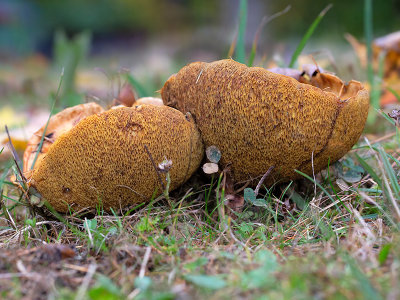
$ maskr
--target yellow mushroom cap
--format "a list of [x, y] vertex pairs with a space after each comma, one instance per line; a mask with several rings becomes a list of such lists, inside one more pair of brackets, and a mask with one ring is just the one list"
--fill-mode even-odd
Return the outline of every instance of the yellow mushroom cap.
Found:
[[345, 85], [338, 77], [328, 74], [310, 80], [309, 84], [301, 83], [294, 78], [270, 72], [262, 68], [245, 66], [232, 60], [223, 60], [210, 63], [198, 62], [190, 64], [182, 69], [165, 83], [161, 93], [165, 104], [173, 106], [183, 112], [190, 112], [196, 121], [206, 147], [215, 144], [222, 152], [221, 163], [225, 165], [230, 164], [236, 180], [241, 181], [255, 178], [261, 176], [273, 165], [274, 169], [268, 180], [269, 185], [276, 180], [296, 179], [300, 177], [294, 169], [311, 174], [314, 167], [315, 173], [326, 167], [329, 161], [333, 163], [349, 151], [359, 138], [365, 123], [369, 106], [369, 95], [360, 82], [352, 81]]
[[[45, 156], [35, 168], [32, 177], [32, 184], [43, 197], [58, 211], [66, 212], [69, 206], [75, 210], [87, 207], [93, 208], [100, 203], [105, 209], [122, 207], [133, 204], [149, 201], [156, 189], [160, 195], [163, 190], [150, 156], [156, 165], [167, 159], [172, 161], [172, 166], [169, 172], [171, 180], [170, 190], [176, 188], [189, 178], [198, 167], [203, 156], [203, 145], [198, 131], [192, 119], [171, 107], [147, 105], [140, 105], [132, 107], [121, 107], [87, 117], [67, 132], [59, 137], [49, 149]], [[165, 174], [161, 173], [161, 180], [166, 184]], [[145, 144], [150, 154], [145, 150]]]
[[38, 150], [42, 136], [46, 128], [45, 137], [40, 152], [35, 163], [36, 167], [38, 165], [54, 142], [60, 136], [68, 131], [82, 120], [88, 116], [99, 113], [105, 110], [99, 105], [93, 102], [90, 103], [82, 104], [67, 108], [51, 117], [47, 127], [45, 125], [31, 136], [33, 137], [28, 140], [27, 147], [24, 153], [23, 160], [23, 169], [25, 176], [30, 177], [31, 169], [35, 166], [32, 166]]

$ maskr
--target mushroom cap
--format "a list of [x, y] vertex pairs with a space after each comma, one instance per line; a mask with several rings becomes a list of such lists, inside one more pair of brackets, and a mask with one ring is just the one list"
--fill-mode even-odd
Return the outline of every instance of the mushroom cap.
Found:
[[270, 72], [262, 68], [245, 66], [232, 60], [223, 60], [210, 63], [198, 62], [190, 64], [182, 69], [165, 83], [161, 93], [165, 104], [173, 106], [183, 112], [190, 112], [196, 121], [202, 136], [205, 147], [215, 145], [222, 151], [221, 163], [225, 165], [230, 164], [236, 181], [248, 180], [261, 176], [272, 166], [275, 168], [265, 183], [270, 184], [277, 180], [287, 180], [302, 177], [294, 171], [296, 169], [308, 174], [319, 171], [340, 158], [357, 142], [364, 127], [369, 107], [369, 98], [367, 90], [359, 82], [351, 81], [346, 85], [338, 77], [328, 74], [311, 79], [308, 84], [302, 83], [291, 77]]
[[47, 127], [45, 125], [31, 136], [31, 137], [28, 141], [26, 149], [23, 158], [23, 172], [29, 177], [30, 172], [39, 147], [42, 136], [46, 128], [45, 138], [43, 141], [42, 147], [35, 163], [36, 167], [46, 154], [54, 142], [56, 140], [64, 133], [68, 131], [82, 120], [88, 116], [99, 113], [105, 110], [99, 105], [93, 102], [90, 103], [82, 104], [67, 108], [51, 117]]
[[[170, 170], [170, 190], [174, 189], [186, 181], [199, 166], [203, 156], [203, 147], [200, 135], [192, 119], [171, 107], [147, 105], [132, 106], [113, 109], [87, 117], [57, 139], [33, 171], [31, 184], [57, 211], [66, 212], [70, 207], [75, 210], [88, 207], [92, 208], [101, 203], [106, 210], [149, 201], [152, 196], [157, 196], [163, 192], [157, 173], [150, 158], [151, 156], [156, 166], [166, 158], [172, 161], [172, 166]], [[166, 174], [160, 173], [161, 180], [166, 184]], [[145, 144], [150, 154], [145, 150]]]

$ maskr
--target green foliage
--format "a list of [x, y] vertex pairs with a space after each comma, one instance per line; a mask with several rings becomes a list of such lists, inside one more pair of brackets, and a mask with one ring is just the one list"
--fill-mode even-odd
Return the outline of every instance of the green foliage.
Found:
[[186, 280], [199, 287], [202, 288], [213, 290], [218, 290], [223, 288], [226, 287], [226, 281], [221, 278], [222, 277], [212, 275], [190, 274], [184, 276], [185, 280]]
[[145, 216], [140, 219], [140, 221], [136, 224], [135, 228], [138, 232], [142, 233], [147, 232], [151, 232], [155, 227], [159, 223], [160, 219], [159, 217], [151, 218], [149, 216]]
[[260, 207], [269, 208], [269, 205], [267, 201], [263, 198], [256, 198], [255, 191], [251, 188], [246, 188], [244, 191], [244, 200], [254, 206]]
[[118, 228], [115, 226], [107, 226], [107, 227], [102, 224], [98, 224], [97, 218], [89, 219], [85, 218], [84, 222], [84, 226], [86, 233], [85, 238], [87, 239], [89, 246], [94, 248], [97, 252], [109, 250], [105, 243], [107, 239], [114, 235], [118, 234]]
[[352, 258], [347, 255], [343, 255], [343, 259], [345, 260], [347, 264], [350, 268], [352, 274], [357, 281], [358, 282], [359, 290], [360, 290], [362, 294], [364, 299], [371, 300], [378, 300], [383, 299], [373, 286], [368, 278], [359, 268], [356, 263]]
[[[376, 75], [372, 70], [372, 79], [369, 83], [371, 87], [370, 96], [370, 101], [372, 108], [369, 113], [367, 121], [367, 124], [374, 124], [376, 120], [377, 116], [377, 110], [379, 109], [382, 90], [382, 86], [384, 71], [386, 52], [382, 51], [378, 57], [378, 70]], [[367, 65], [369, 66], [369, 61]], [[370, 77], [368, 75], [368, 80]], [[369, 70], [368, 68], [368, 72], [370, 72]]]
[[310, 26], [301, 40], [299, 44], [293, 54], [290, 62], [288, 66], [289, 68], [293, 68], [296, 61], [303, 50], [309, 39], [317, 27], [320, 22], [327, 12], [332, 6], [332, 4], [330, 4], [321, 11], [320, 13]]
[[137, 277], [135, 280], [135, 284], [134, 282], [135, 287], [141, 289], [139, 290], [145, 291], [149, 289], [153, 283], [151, 279], [151, 278], [144, 276], [142, 277]]
[[47, 133], [47, 129], [52, 115], [53, 115], [56, 103], [60, 94], [60, 90], [63, 82], [64, 74], [64, 69], [61, 74], [58, 86], [57, 91], [53, 99], [49, 116], [43, 131], [38, 148], [31, 166], [30, 167], [31, 170], [33, 170], [39, 154], [41, 151], [43, 144], [45, 138]]
[[378, 152], [383, 163], [383, 166], [385, 171], [388, 176], [389, 183], [387, 184], [385, 183], [386, 187], [393, 192], [394, 199], [400, 199], [400, 186], [398, 182], [398, 178], [391, 164], [388, 159], [387, 154], [384, 150], [379, 144], [378, 147]]
[[379, 252], [378, 258], [380, 265], [382, 265], [386, 262], [393, 245], [389, 243], [384, 245], [383, 246]]
[[193, 272], [197, 269], [204, 266], [208, 263], [208, 259], [204, 257], [200, 257], [195, 260], [195, 261], [184, 264], [184, 269], [185, 269], [192, 273]]
[[254, 37], [252, 47], [249, 58], [248, 62], [248, 66], [251, 67], [253, 64], [256, 54], [258, 41], [262, 30], [264, 26], [274, 19], [286, 13], [290, 10], [291, 6], [289, 4], [285, 9], [269, 17], [264, 17], [261, 22]]
[[61, 100], [59, 104], [63, 107], [70, 107], [81, 103], [82, 97], [76, 92], [75, 85], [75, 80], [78, 67], [81, 62], [86, 59], [89, 51], [91, 40], [91, 34], [88, 32], [83, 32], [77, 35], [73, 39], [68, 39], [63, 31], [57, 31], [54, 38], [54, 65], [58, 70], [63, 69], [64, 73], [65, 81], [61, 91]]
[[274, 273], [279, 269], [279, 265], [277, 261], [276, 256], [271, 252], [267, 250], [260, 250], [255, 254], [254, 261], [261, 266], [252, 270], [248, 272], [243, 272], [241, 276], [241, 285], [244, 290], [250, 289], [261, 288], [267, 288], [273, 285], [275, 281]]
[[37, 222], [36, 218], [31, 218], [33, 219], [27, 219], [25, 220], [25, 224], [33, 228], [37, 227], [36, 226], [36, 222]]
[[130, 74], [128, 74], [126, 78], [129, 83], [134, 89], [137, 93], [139, 98], [151, 96], [151, 93], [134, 77]]
[[336, 170], [338, 171], [339, 178], [341, 178], [347, 182], [351, 183], [355, 183], [360, 181], [365, 171], [360, 165], [355, 165], [353, 160], [349, 157], [345, 158], [347, 159], [342, 160], [342, 162], [339, 161], [335, 163]]
[[134, 285], [138, 290], [139, 288], [140, 292], [137, 297], [134, 298], [137, 299], [146, 299], [169, 300], [175, 299], [175, 295], [173, 293], [167, 292], [159, 292], [160, 288], [156, 285], [150, 277], [144, 276], [142, 277], [136, 277], [135, 280]]
[[[333, 203], [335, 203], [335, 201], [331, 195], [320, 183], [316, 181], [312, 178], [306, 174], [298, 170], [295, 170], [295, 172], [303, 176], [312, 182], [322, 190], [328, 197], [332, 202]], [[340, 198], [338, 198], [339, 201], [342, 206], [343, 206], [350, 214], [351, 212], [348, 207], [344, 204]], [[339, 207], [336, 203], [335, 206], [336, 208], [339, 212]]]
[[371, 87], [374, 86], [374, 82], [373, 61], [372, 43], [373, 41], [373, 19], [372, 0], [364, 0], [364, 33], [367, 49], [367, 73], [368, 81]]
[[246, 55], [246, 50], [245, 37], [247, 22], [247, 7], [248, 5], [247, 0], [240, 0], [239, 13], [239, 24], [237, 40], [236, 51], [236, 55], [235, 60], [241, 63], [245, 63]]
[[114, 284], [112, 280], [106, 276], [101, 274], [96, 274], [96, 282], [94, 286], [88, 291], [88, 295], [90, 299], [97, 300], [113, 300], [122, 299], [124, 298], [119, 287], [115, 284]]

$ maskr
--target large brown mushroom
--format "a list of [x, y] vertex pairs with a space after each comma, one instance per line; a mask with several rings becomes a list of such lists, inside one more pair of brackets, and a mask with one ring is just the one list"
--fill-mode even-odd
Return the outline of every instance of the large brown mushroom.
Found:
[[[86, 207], [93, 208], [100, 204], [106, 209], [117, 208], [148, 201], [154, 196], [161, 194], [166, 184], [166, 175], [159, 164], [166, 159], [173, 162], [169, 171], [170, 177], [170, 190], [174, 189], [186, 181], [198, 167], [203, 157], [203, 147], [199, 133], [191, 117], [167, 106], [139, 105], [132, 107], [119, 107], [103, 112], [92, 112], [93, 104], [86, 104], [88, 116], [78, 121], [73, 116], [73, 126], [56, 126], [62, 115], [65, 123], [70, 124], [67, 111], [62, 112], [51, 119], [46, 136], [55, 139], [47, 144], [31, 173], [30, 166], [38, 146], [38, 139], [43, 133], [43, 128], [34, 136], [30, 146], [25, 153], [26, 173], [33, 187], [58, 211], [65, 212], [69, 209], [78, 210]], [[69, 127], [60, 134], [56, 131], [65, 127]], [[80, 109], [76, 107], [69, 109], [69, 113]]]
[[287, 180], [301, 177], [295, 170], [310, 174], [317, 172], [336, 161], [349, 151], [359, 138], [365, 123], [369, 106], [369, 95], [360, 82], [352, 81], [346, 84], [333, 75], [314, 72], [300, 81], [288, 76], [274, 73], [258, 67], [249, 67], [231, 60], [223, 60], [210, 63], [198, 62], [190, 64], [182, 69], [165, 83], [161, 93], [164, 103], [174, 107], [185, 113], [190, 112], [195, 119], [201, 133], [205, 146], [216, 145], [222, 152], [221, 164], [225, 165], [230, 164], [236, 181], [253, 179], [263, 175], [272, 165], [274, 169], [266, 182], [270, 184], [277, 180]]

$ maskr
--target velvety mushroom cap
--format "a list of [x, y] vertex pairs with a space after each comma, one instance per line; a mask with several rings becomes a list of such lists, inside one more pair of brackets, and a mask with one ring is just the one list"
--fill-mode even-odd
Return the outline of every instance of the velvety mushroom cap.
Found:
[[[203, 157], [203, 147], [199, 133], [192, 119], [171, 107], [147, 105], [141, 105], [133, 107], [121, 107], [87, 117], [55, 141], [39, 164], [35, 167], [31, 183], [43, 197], [58, 211], [65, 212], [70, 207], [75, 210], [87, 207], [93, 208], [101, 203], [106, 210], [112, 207], [117, 209], [125, 206], [149, 201], [153, 195], [157, 196], [163, 192], [156, 170], [152, 163], [151, 156], [157, 166], [166, 159], [173, 161], [170, 171], [171, 190], [177, 187], [187, 180], [198, 167]], [[166, 186], [166, 174], [160, 173], [161, 179]], [[146, 152], [146, 145], [150, 155]]]
[[294, 169], [310, 174], [317, 172], [336, 161], [352, 148], [359, 138], [365, 123], [369, 106], [369, 95], [360, 82], [352, 81], [345, 85], [337, 76], [327, 74], [310, 78], [308, 83], [302, 83], [291, 77], [270, 72], [262, 68], [245, 66], [232, 60], [222, 60], [211, 63], [197, 62], [185, 67], [167, 81], [162, 90], [162, 97], [165, 104], [175, 107], [183, 112], [191, 112], [200, 130], [205, 146], [216, 145], [222, 152], [221, 164], [225, 165], [230, 164], [236, 180], [239, 181], [251, 179], [261, 176], [273, 165], [274, 169], [266, 182], [270, 184], [277, 180], [295, 179], [301, 177]]

